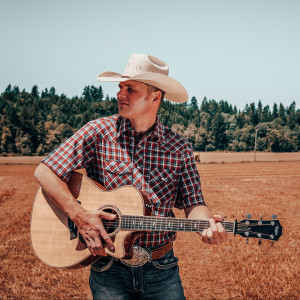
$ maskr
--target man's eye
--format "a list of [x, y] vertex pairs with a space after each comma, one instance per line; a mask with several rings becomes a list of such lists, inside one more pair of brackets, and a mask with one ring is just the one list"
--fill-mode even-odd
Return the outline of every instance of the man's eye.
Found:
[[131, 92], [135, 91], [131, 88], [128, 88], [129, 93], [130, 92]]

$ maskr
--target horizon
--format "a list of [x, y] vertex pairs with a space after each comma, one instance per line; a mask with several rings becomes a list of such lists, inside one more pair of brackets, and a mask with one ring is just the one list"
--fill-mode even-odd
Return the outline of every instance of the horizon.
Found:
[[[274, 104], [275, 104], [279, 107], [280, 104], [282, 103], [285, 109], [287, 109], [295, 102], [296, 106], [295, 104], [296, 111], [300, 109], [300, 108], [297, 108], [297, 104], [295, 101], [291, 101], [291, 103], [287, 103], [285, 106], [282, 102], [276, 103], [278, 102], [274, 102], [272, 105], [268, 104], [264, 105], [264, 104], [260, 99], [256, 102], [244, 103], [246, 104], [243, 108], [239, 108], [235, 105], [226, 100], [221, 99], [223, 100], [210, 99], [205, 96], [202, 100], [197, 99], [197, 101], [199, 109], [200, 109], [202, 103], [205, 97], [208, 101], [215, 101], [218, 103], [222, 102], [220, 101], [224, 101], [226, 102], [234, 108], [236, 108], [238, 112], [241, 111], [239, 112], [245, 111], [246, 107], [253, 103], [254, 103], [256, 108], [257, 108], [259, 102], [260, 100], [263, 107], [269, 106], [271, 112], [273, 109]], [[76, 95], [69, 97], [65, 93], [57, 94], [56, 88], [53, 86], [56, 92], [56, 95], [60, 97], [60, 96], [65, 95], [67, 99], [71, 100], [74, 98], [83, 98], [83, 96], [81, 92], [80, 96]], [[12, 89], [16, 86], [20, 89], [20, 92], [26, 91], [25, 92], [30, 94], [32, 89], [28, 90], [27, 91], [24, 87], [23, 89], [18, 86], [17, 85], [13, 86], [10, 84]], [[103, 92], [103, 98], [102, 100], [103, 102], [108, 95], [110, 101], [112, 98], [116, 98], [115, 96], [111, 96]], [[39, 94], [39, 98], [41, 98], [41, 92], [45, 90], [47, 88], [48, 92], [52, 86], [50, 87], [45, 87], [45, 89], [40, 90], [38, 90]], [[172, 104], [179, 104], [173, 102], [166, 99], [164, 99], [164, 101], [168, 101]], [[2, 95], [5, 91], [5, 90], [8, 86], [2, 91], [0, 89], [0, 95]], [[189, 106], [191, 103], [190, 98], [187, 103]], [[102, 87], [101, 83], [98, 88]], [[84, 88], [85, 87], [89, 85], [87, 85], [83, 87], [82, 92]]]

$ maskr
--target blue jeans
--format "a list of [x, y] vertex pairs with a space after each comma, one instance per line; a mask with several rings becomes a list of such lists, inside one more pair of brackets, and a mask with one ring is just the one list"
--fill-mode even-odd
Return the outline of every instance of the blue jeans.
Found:
[[150, 261], [140, 267], [130, 267], [125, 265], [121, 262], [111, 257], [103, 257], [96, 262], [91, 266], [90, 281], [89, 279], [91, 291], [93, 295], [93, 299], [118, 299], [127, 300], [132, 299], [165, 300], [180, 300], [185, 299], [179, 274], [178, 261], [172, 250], [161, 258], [157, 260]]

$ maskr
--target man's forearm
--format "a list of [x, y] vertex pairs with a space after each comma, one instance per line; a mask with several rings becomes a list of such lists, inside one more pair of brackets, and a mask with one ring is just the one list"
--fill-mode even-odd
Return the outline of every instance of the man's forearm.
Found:
[[186, 209], [185, 210], [186, 217], [190, 219], [198, 219], [207, 220], [213, 217], [206, 205], [195, 205], [191, 207]]
[[48, 167], [45, 164], [41, 163], [35, 171], [35, 177], [39, 182], [44, 192], [51, 201], [64, 212], [72, 219], [76, 218], [77, 214], [83, 213], [82, 206], [78, 205], [75, 199], [69, 189], [66, 183], [63, 181]]

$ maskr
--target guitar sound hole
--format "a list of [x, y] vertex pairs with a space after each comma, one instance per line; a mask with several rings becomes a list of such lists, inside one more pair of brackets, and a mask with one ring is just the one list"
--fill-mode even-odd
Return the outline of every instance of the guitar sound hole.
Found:
[[103, 224], [105, 228], [105, 229], [109, 235], [113, 234], [114, 232], [118, 230], [120, 221], [119, 216], [119, 215], [115, 209], [111, 208], [106, 208], [102, 210], [108, 213], [115, 214], [117, 215], [116, 219], [112, 220], [102, 219]]

